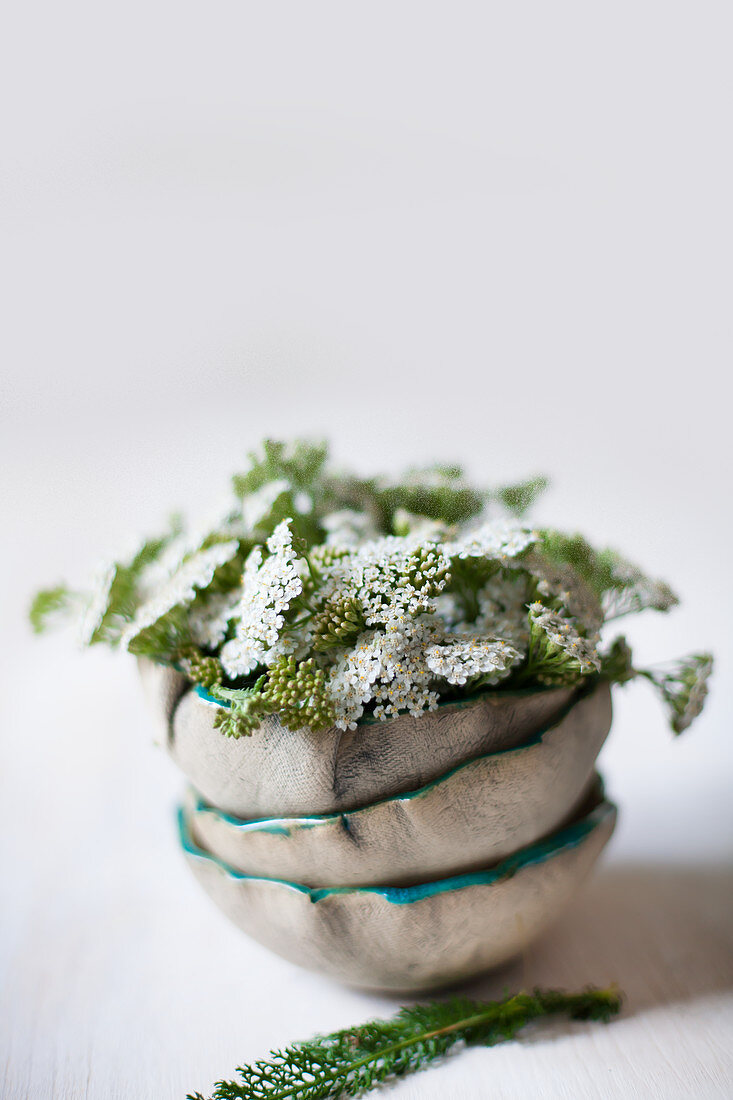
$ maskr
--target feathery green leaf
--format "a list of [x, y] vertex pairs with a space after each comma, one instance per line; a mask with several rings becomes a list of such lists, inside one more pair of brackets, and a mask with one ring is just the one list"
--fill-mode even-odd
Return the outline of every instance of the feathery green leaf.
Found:
[[64, 613], [70, 606], [73, 596], [65, 585], [60, 585], [55, 587], [37, 592], [32, 601], [28, 614], [33, 631], [38, 634], [42, 633], [49, 627], [49, 622], [54, 616]]
[[531, 508], [537, 499], [549, 486], [549, 478], [542, 476], [536, 476], [517, 484], [502, 487], [496, 491], [496, 495], [506, 509], [515, 515], [521, 517]]
[[[621, 997], [615, 989], [588, 989], [576, 994], [536, 990], [532, 993], [519, 993], [502, 1001], [486, 1002], [460, 998], [403, 1008], [391, 1019], [374, 1021], [272, 1052], [269, 1060], [238, 1068], [239, 1080], [217, 1082], [210, 1100], [321, 1100], [343, 1096], [357, 1096], [383, 1082], [423, 1069], [448, 1053], [459, 1041], [467, 1045], [490, 1045], [513, 1038], [521, 1028], [542, 1017], [561, 1014], [575, 1020], [608, 1020], [620, 1011]], [[205, 1100], [201, 1093], [189, 1094], [187, 1100]]]

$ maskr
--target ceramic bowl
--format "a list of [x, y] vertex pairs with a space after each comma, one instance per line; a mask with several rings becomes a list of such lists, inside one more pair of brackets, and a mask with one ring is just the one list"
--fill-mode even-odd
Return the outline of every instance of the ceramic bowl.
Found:
[[312, 887], [402, 884], [475, 869], [498, 860], [550, 833], [571, 816], [583, 795], [611, 723], [610, 687], [603, 683], [571, 705], [560, 721], [518, 748], [486, 755], [461, 765], [418, 790], [338, 814], [245, 821], [211, 807], [191, 790], [185, 802], [193, 840], [232, 868], [247, 875], [292, 879]]
[[492, 690], [472, 699], [440, 704], [436, 710], [417, 717], [403, 716], [384, 722], [364, 720], [353, 730], [330, 729], [316, 734], [307, 727], [294, 732], [283, 727], [275, 715], [266, 718], [253, 736], [236, 739], [224, 737], [212, 724], [219, 705], [201, 687], [191, 687], [175, 669], [140, 661], [143, 684], [172, 757], [207, 802], [225, 812], [243, 818], [322, 814], [348, 810], [422, 786], [454, 767], [479, 755], [517, 747], [558, 718], [577, 693], [568, 687], [511, 693]]
[[475, 976], [514, 957], [557, 918], [595, 862], [613, 832], [616, 809], [598, 793], [573, 822], [543, 841], [525, 848], [489, 869], [407, 887], [333, 888], [314, 890], [293, 882], [242, 875], [194, 844], [185, 810], [180, 815], [181, 840], [188, 862], [207, 893], [231, 920], [250, 936], [286, 959], [352, 985], [372, 989], [415, 992], [441, 987]]

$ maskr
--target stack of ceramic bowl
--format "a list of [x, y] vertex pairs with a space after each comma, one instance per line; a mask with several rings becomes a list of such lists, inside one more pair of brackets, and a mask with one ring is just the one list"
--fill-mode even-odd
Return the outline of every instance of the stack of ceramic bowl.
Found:
[[218, 703], [172, 669], [141, 661], [141, 674], [168, 749], [192, 784], [180, 812], [181, 844], [200, 883], [225, 913], [248, 934], [287, 959], [357, 986], [405, 991], [430, 989], [471, 977], [516, 955], [560, 913], [614, 831], [615, 808], [605, 799], [593, 766], [611, 725], [611, 695], [605, 683], [579, 693], [565, 687], [515, 693], [489, 692], [470, 700], [443, 704], [424, 716], [361, 722], [355, 730], [289, 731], [272, 715], [249, 738], [227, 739], [213, 726]]

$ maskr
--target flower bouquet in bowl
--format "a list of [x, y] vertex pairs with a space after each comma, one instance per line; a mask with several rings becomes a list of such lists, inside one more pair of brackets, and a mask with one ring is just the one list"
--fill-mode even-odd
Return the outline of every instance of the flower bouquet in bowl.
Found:
[[637, 669], [624, 637], [606, 637], [608, 624], [632, 612], [669, 610], [678, 601], [667, 584], [648, 577], [615, 551], [594, 549], [582, 536], [533, 526], [524, 518], [545, 480], [488, 490], [471, 487], [456, 466], [413, 471], [397, 479], [364, 478], [331, 469], [325, 445], [268, 443], [233, 482], [233, 496], [209, 524], [185, 530], [179, 522], [123, 560], [103, 567], [91, 595], [60, 587], [39, 593], [30, 614], [38, 630], [57, 612], [80, 610], [83, 642], [120, 646], [135, 655], [163, 743], [190, 782], [179, 812], [181, 845], [199, 880], [219, 906], [249, 934], [287, 958], [358, 985], [402, 991], [432, 988], [474, 975], [513, 956], [561, 911], [611, 835], [616, 813], [595, 773], [595, 761], [611, 725], [610, 685], [643, 676], [659, 690], [678, 734], [702, 708], [712, 658], [696, 653], [668, 667]]

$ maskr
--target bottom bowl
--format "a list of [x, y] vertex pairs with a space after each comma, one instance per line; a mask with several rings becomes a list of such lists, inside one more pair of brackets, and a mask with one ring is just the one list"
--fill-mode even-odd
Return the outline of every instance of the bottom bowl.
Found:
[[253, 938], [290, 961], [352, 985], [370, 989], [408, 992], [432, 989], [468, 979], [507, 961], [527, 946], [560, 914], [592, 867], [613, 832], [617, 808], [605, 798], [597, 781], [574, 821], [547, 838], [522, 849], [488, 869], [405, 887], [387, 886], [311, 889], [295, 883], [245, 875], [234, 870], [194, 844], [185, 810], [179, 812], [181, 844], [192, 869], [207, 893], [234, 923]]

